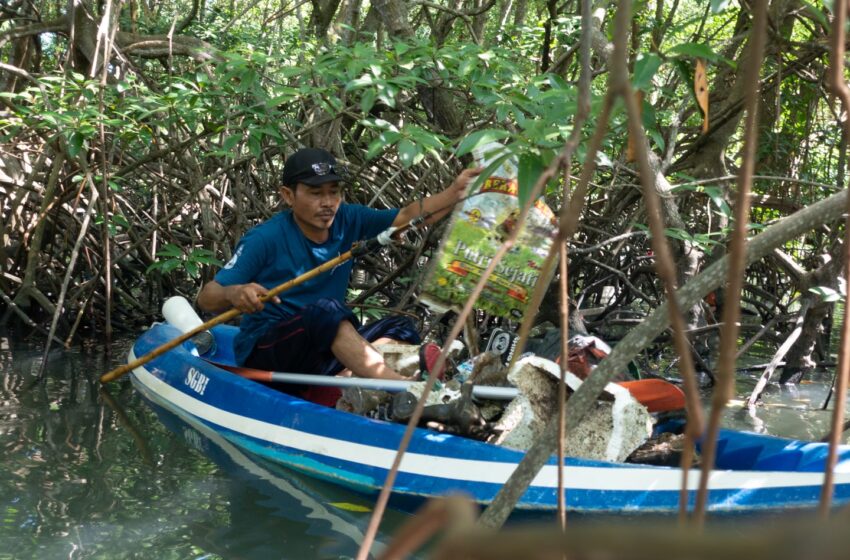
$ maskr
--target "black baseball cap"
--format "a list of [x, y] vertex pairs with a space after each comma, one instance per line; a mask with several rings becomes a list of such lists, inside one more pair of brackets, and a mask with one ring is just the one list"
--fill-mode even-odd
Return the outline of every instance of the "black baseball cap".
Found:
[[326, 150], [315, 148], [304, 148], [295, 152], [286, 159], [283, 169], [281, 181], [284, 186], [292, 187], [298, 183], [302, 183], [312, 186], [318, 186], [328, 182], [344, 181], [347, 170], [342, 166], [338, 165], [333, 155]]

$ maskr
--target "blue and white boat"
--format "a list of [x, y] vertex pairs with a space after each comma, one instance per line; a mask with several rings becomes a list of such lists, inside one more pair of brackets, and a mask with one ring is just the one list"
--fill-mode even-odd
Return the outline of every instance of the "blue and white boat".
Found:
[[[216, 343], [211, 354], [202, 359], [188, 342], [133, 370], [133, 384], [147, 399], [215, 432], [235, 446], [262, 459], [370, 495], [380, 491], [405, 429], [403, 425], [365, 418], [304, 401], [229, 372], [213, 363], [233, 364], [232, 340], [237, 328], [219, 325], [212, 330]], [[727, 430], [720, 435], [716, 467], [710, 478], [709, 511], [727, 513], [815, 508], [818, 503], [828, 445]], [[522, 459], [523, 452], [417, 428], [401, 466], [392, 494], [399, 505], [450, 493], [464, 493], [483, 505], [490, 502]], [[567, 506], [571, 511], [615, 513], [676, 513], [682, 474], [678, 468], [566, 458], [565, 467]], [[557, 460], [553, 456], [537, 475], [517, 506], [519, 510], [542, 511], [557, 509]], [[130, 353], [130, 362], [180, 335], [179, 329], [167, 323], [157, 323], [136, 340]], [[850, 503], [850, 446], [841, 447], [835, 474], [835, 506]], [[700, 472], [691, 470], [689, 477], [690, 499], [693, 503]]]

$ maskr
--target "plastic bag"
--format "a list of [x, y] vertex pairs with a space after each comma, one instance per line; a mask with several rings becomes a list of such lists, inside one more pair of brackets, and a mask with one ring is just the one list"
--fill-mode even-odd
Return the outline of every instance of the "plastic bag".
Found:
[[[423, 289], [422, 301], [439, 312], [464, 304], [499, 248], [512, 233], [518, 224], [520, 209], [519, 205], [516, 160], [507, 157], [484, 182], [478, 192], [468, 197], [454, 212], [446, 237], [435, 257]], [[524, 314], [534, 287], [540, 277], [542, 264], [549, 252], [557, 232], [555, 215], [540, 197], [534, 204], [513, 248], [504, 257], [490, 277], [475, 307], [494, 315], [518, 319]], [[481, 166], [489, 166], [505, 149], [494, 142], [473, 153]]]

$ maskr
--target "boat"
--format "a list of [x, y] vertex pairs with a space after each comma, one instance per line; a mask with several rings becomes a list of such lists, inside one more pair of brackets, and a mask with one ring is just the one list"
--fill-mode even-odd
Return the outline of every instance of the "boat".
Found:
[[[369, 495], [380, 492], [406, 426], [363, 417], [303, 400], [227, 371], [222, 365], [234, 365], [232, 342], [238, 328], [222, 324], [211, 329], [215, 347], [202, 357], [189, 341], [132, 370], [132, 383], [148, 400], [214, 432], [241, 451], [277, 465]], [[709, 479], [708, 511], [718, 513], [738, 513], [817, 508], [828, 445], [723, 429], [719, 437], [716, 466]], [[431, 497], [461, 492], [483, 505], [490, 503], [524, 456], [523, 452], [425, 429], [416, 429], [393, 487], [391, 505], [407, 509]], [[567, 509], [589, 513], [677, 513], [682, 470], [670, 467], [566, 458], [564, 468]], [[517, 504], [518, 511], [543, 512], [557, 510], [557, 460], [553, 456], [538, 474]], [[156, 323], [137, 338], [128, 356], [131, 362], [181, 335], [181, 330], [166, 322]], [[841, 446], [835, 473], [834, 506], [850, 503], [850, 446]], [[693, 505], [700, 471], [691, 470], [688, 477], [689, 499]]]

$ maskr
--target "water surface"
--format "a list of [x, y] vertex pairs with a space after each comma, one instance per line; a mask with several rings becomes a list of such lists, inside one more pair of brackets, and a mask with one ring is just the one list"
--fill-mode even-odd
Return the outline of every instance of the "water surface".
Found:
[[[258, 462], [213, 435], [202, 433], [169, 413], [153, 409], [132, 388], [127, 378], [109, 385], [105, 397], [96, 378], [122, 361], [130, 341], [113, 344], [110, 359], [99, 344], [50, 353], [44, 383], [35, 382], [41, 362], [42, 346], [13, 340], [10, 334], [0, 334], [0, 559], [9, 558], [242, 558], [349, 558], [355, 555], [369, 520], [371, 499]], [[406, 519], [407, 515], [391, 510], [385, 517], [379, 541]]]

